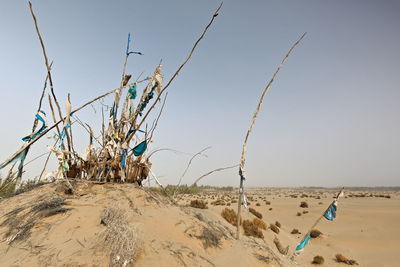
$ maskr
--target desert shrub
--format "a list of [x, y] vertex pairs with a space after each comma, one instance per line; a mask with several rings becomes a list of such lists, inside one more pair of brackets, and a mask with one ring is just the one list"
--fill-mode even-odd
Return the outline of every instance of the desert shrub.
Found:
[[267, 224], [262, 220], [258, 218], [254, 218], [253, 220], [253, 224], [257, 226], [259, 228], [265, 230], [267, 229]]
[[244, 234], [247, 236], [251, 236], [263, 239], [264, 237], [263, 233], [262, 232], [252, 221], [248, 220], [244, 220], [242, 226], [244, 230]]
[[308, 208], [309, 207], [307, 202], [303, 201], [300, 203], [300, 207], [303, 208]]
[[207, 208], [207, 203], [205, 201], [199, 200], [193, 200], [190, 202], [190, 206], [196, 208], [203, 209], [207, 209], [208, 207]]
[[324, 203], [322, 202], [317, 203], [320, 205], [321, 205]]
[[273, 208], [269, 208], [269, 211], [273, 210], [271, 209]]
[[316, 229], [314, 229], [310, 231], [311, 238], [315, 238], [319, 237], [322, 233], [322, 232]]
[[281, 244], [279, 239], [276, 236], [273, 241], [274, 241], [274, 243], [276, 246], [279, 252], [284, 255], [287, 255], [289, 248], [289, 246], [285, 247]]
[[309, 212], [306, 210], [305, 210], [301, 213], [306, 214]]
[[221, 215], [226, 221], [234, 226], [238, 225], [237, 224], [237, 216], [236, 212], [232, 209], [225, 208], [221, 213]]
[[354, 260], [349, 259], [343, 255], [341, 254], [336, 254], [335, 257], [337, 262], [342, 263], [344, 263], [350, 265], [358, 265], [358, 263]]
[[266, 206], [267, 205], [270, 205], [272, 203], [269, 201], [265, 201]]
[[261, 204], [260, 203], [256, 203], [256, 206], [261, 206]]
[[291, 234], [300, 234], [300, 231], [298, 229], [294, 228], [291, 232]]
[[249, 208], [249, 212], [253, 214], [255, 216], [260, 219], [262, 219], [262, 217], [263, 217], [261, 213], [257, 211], [253, 208]]
[[259, 260], [268, 264], [271, 262], [271, 258], [270, 257], [259, 254], [254, 253], [254, 256]]
[[318, 264], [323, 264], [324, 262], [324, 258], [321, 256], [315, 256], [313, 259], [312, 264], [316, 264], [320, 265]]
[[277, 227], [281, 228], [281, 223], [278, 221], [276, 221], [275, 224]]
[[270, 224], [270, 229], [277, 234], [279, 234], [280, 230], [275, 224]]
[[300, 216], [303, 214], [301, 212], [296, 212], [298, 213], [295, 215]]
[[234, 199], [230, 202], [233, 203], [237, 203], [237, 201], [238, 200]]

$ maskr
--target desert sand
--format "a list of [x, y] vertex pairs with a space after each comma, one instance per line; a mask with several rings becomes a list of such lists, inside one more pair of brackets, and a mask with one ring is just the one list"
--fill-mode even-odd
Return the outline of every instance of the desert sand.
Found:
[[[279, 235], [268, 229], [262, 230], [264, 238], [247, 237], [241, 232], [240, 241], [235, 240], [236, 229], [221, 216], [221, 211], [226, 208], [237, 209], [236, 191], [203, 190], [199, 193], [178, 195], [177, 202], [148, 188], [140, 188], [132, 184], [102, 184], [79, 182], [74, 185], [75, 193], [70, 194], [63, 183], [46, 184], [27, 192], [8, 198], [0, 199], [0, 266], [211, 266], [310, 266], [314, 256], [321, 255], [326, 262], [321, 266], [347, 266], [334, 260], [337, 252], [357, 261], [360, 266], [397, 266], [400, 259], [400, 234], [397, 230], [400, 219], [400, 193], [395, 191], [346, 191], [345, 197], [339, 199], [337, 217], [333, 222], [323, 219], [316, 227], [323, 235], [311, 240], [302, 253], [291, 260], [289, 256], [312, 224], [323, 212], [331, 202], [337, 191], [325, 189], [273, 189], [253, 188], [246, 191], [250, 206], [260, 212], [268, 227], [277, 221], [281, 223]], [[190, 207], [190, 201], [196, 199], [207, 201], [207, 210]], [[273, 241], [276, 236], [284, 247], [289, 246], [289, 255], [281, 255]], [[243, 209], [242, 219], [256, 218], [248, 210]], [[304, 209], [299, 206], [301, 201], [306, 201], [309, 207]], [[295, 227], [302, 234], [290, 234]], [[116, 213], [121, 216], [109, 217], [105, 215]], [[221, 205], [214, 205], [217, 199]]]

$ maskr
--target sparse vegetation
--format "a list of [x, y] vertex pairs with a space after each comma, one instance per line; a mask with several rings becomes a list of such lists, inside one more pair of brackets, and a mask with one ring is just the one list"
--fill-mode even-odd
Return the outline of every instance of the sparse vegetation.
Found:
[[296, 212], [298, 213], [295, 215], [300, 216], [303, 214], [301, 212]]
[[279, 234], [280, 230], [275, 224], [270, 224], [270, 229], [277, 234]]
[[199, 237], [198, 235], [197, 238], [202, 240], [203, 246], [206, 249], [210, 247], [220, 247], [222, 234], [212, 229], [206, 228], [208, 227], [203, 227], [202, 233]]
[[274, 243], [276, 246], [279, 252], [283, 255], [287, 255], [289, 248], [289, 246], [285, 247], [281, 244], [280, 240], [276, 237], [275, 237], [273, 241], [274, 241]]
[[341, 254], [336, 254], [335, 257], [337, 262], [342, 263], [344, 263], [350, 265], [358, 265], [358, 263], [354, 260], [349, 259], [343, 255]]
[[190, 202], [190, 206], [196, 208], [203, 209], [207, 209], [208, 207], [207, 208], [207, 203], [205, 201], [201, 200], [193, 200]]
[[254, 224], [259, 228], [265, 230], [267, 229], [267, 224], [262, 220], [258, 218], [254, 218], [253, 220], [253, 224]]
[[291, 234], [301, 234], [299, 230], [295, 228], [291, 231]]
[[311, 238], [315, 238], [319, 237], [322, 233], [322, 232], [316, 229], [312, 229], [310, 232]]
[[125, 216], [126, 213], [118, 207], [107, 207], [104, 211], [103, 217], [101, 219], [101, 224], [105, 225], [106, 227], [105, 231], [101, 234], [101, 237], [104, 247], [109, 250], [109, 257], [110, 261], [109, 266], [132, 266], [140, 254], [142, 245], [137, 233], [136, 229], [129, 226], [128, 221]]
[[262, 232], [258, 227], [258, 226], [251, 221], [249, 220], [244, 220], [242, 224], [243, 230], [244, 228], [244, 233], [246, 236], [250, 236], [259, 238], [263, 239], [264, 237], [263, 233]]
[[309, 207], [307, 202], [303, 201], [300, 203], [300, 207], [303, 208], [308, 208]]
[[249, 212], [251, 213], [258, 218], [261, 219], [263, 218], [262, 214], [253, 208], [249, 208]]
[[319, 256], [315, 256], [313, 259], [312, 264], [316, 264], [319, 265], [324, 263], [324, 259], [323, 257], [318, 255]]
[[237, 215], [235, 211], [233, 209], [225, 208], [221, 213], [222, 216], [226, 221], [234, 226], [236, 226], [237, 222]]
[[281, 228], [281, 223], [278, 221], [276, 221], [275, 224], [277, 227]]

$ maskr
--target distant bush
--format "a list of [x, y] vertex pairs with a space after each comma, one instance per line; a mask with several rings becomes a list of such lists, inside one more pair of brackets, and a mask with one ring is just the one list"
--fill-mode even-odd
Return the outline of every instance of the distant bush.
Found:
[[251, 236], [263, 239], [264, 237], [263, 233], [262, 232], [258, 227], [258, 226], [253, 223], [252, 221], [248, 220], [244, 220], [242, 225], [244, 230], [244, 234], [247, 236]]
[[256, 206], [261, 206], [261, 204], [260, 203], [256, 203]]
[[253, 214], [255, 216], [260, 219], [262, 219], [262, 217], [263, 217], [261, 213], [257, 211], [253, 208], [249, 208], [249, 212]]
[[196, 208], [203, 209], [207, 209], [208, 207], [207, 208], [207, 203], [205, 201], [199, 200], [193, 200], [190, 202], [190, 206]]
[[281, 223], [278, 221], [276, 221], [275, 224], [277, 227], [281, 228]]
[[300, 234], [299, 230], [295, 228], [291, 231], [291, 234]]
[[269, 201], [265, 201], [266, 206], [267, 205], [270, 205], [272, 203]]
[[275, 224], [271, 224], [270, 227], [271, 230], [277, 234], [279, 234], [280, 230]]
[[306, 214], [309, 212], [306, 210], [305, 210], [301, 213]]
[[315, 256], [313, 259], [312, 264], [316, 264], [320, 265], [318, 264], [323, 264], [324, 262], [324, 258], [321, 256]]
[[298, 213], [295, 215], [300, 216], [303, 214], [301, 212], [296, 212]]
[[300, 207], [303, 208], [308, 208], [309, 207], [307, 202], [303, 201], [300, 203]]
[[354, 260], [348, 259], [348, 258], [341, 254], [336, 254], [335, 257], [336, 257], [336, 261], [340, 263], [345, 263], [349, 265], [358, 265], [358, 263]]
[[210, 203], [215, 206], [220, 206], [218, 205], [223, 206], [225, 205], [225, 202], [221, 199], [219, 199]]
[[322, 233], [322, 232], [316, 229], [314, 229], [310, 231], [311, 238], [315, 238], [319, 237]]

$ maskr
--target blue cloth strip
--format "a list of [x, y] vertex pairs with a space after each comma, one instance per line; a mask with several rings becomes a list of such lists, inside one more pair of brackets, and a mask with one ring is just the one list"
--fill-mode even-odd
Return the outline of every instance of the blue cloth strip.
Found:
[[308, 234], [300, 243], [296, 248], [296, 251], [302, 250], [308, 243], [311, 237], [311, 234]]
[[331, 221], [333, 221], [336, 217], [337, 206], [335, 204], [331, 204], [323, 216], [328, 220]]
[[135, 156], [139, 156], [143, 154], [147, 148], [147, 140], [145, 140], [143, 141], [134, 147], [132, 151]]

